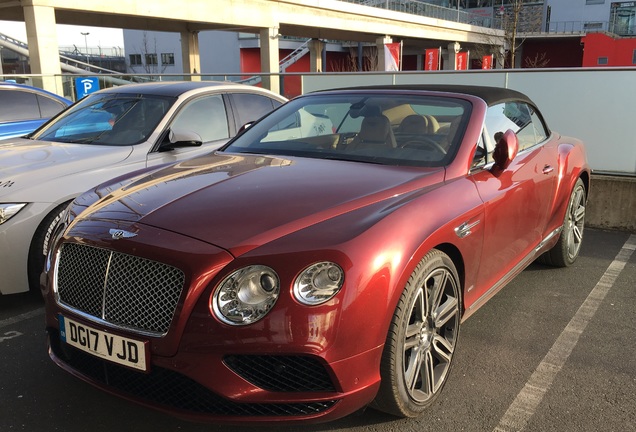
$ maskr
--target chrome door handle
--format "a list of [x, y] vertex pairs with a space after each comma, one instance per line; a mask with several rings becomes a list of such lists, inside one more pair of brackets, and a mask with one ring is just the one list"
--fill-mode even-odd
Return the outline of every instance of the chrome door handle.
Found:
[[542, 171], [544, 175], [545, 173], [546, 175], [551, 173], [555, 170], [554, 169], [551, 165], [545, 165]]

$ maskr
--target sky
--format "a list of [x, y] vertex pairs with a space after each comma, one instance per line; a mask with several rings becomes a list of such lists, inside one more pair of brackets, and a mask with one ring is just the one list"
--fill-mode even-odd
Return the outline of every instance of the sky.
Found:
[[[71, 46], [75, 45], [79, 48], [84, 47], [85, 43], [89, 47], [98, 47], [106, 48], [119, 47], [123, 48], [123, 31], [120, 29], [115, 29], [96, 27], [65, 25], [57, 25], [58, 43], [61, 46]], [[0, 33], [1, 33], [26, 43], [27, 41], [25, 24], [23, 22], [5, 21], [0, 21]], [[85, 39], [82, 33], [89, 33]]]

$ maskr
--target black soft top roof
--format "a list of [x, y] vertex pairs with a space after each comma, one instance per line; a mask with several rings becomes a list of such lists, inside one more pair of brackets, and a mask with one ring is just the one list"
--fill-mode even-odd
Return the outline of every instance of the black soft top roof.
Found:
[[384, 85], [357, 87], [352, 87], [344, 89], [333, 89], [333, 91], [360, 90], [370, 90], [379, 91], [386, 90], [417, 91], [455, 93], [475, 96], [485, 101], [489, 106], [508, 101], [514, 100], [526, 102], [535, 105], [529, 97], [518, 91], [510, 89], [497, 87], [461, 85], [441, 84], [437, 85]]

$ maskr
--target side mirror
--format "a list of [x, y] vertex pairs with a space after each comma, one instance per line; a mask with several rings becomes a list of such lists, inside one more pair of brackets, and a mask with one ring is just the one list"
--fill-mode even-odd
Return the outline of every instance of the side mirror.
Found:
[[516, 156], [519, 148], [518, 139], [516, 135], [512, 130], [508, 129], [496, 145], [493, 153], [494, 165], [491, 171], [496, 177], [507, 168]]
[[161, 148], [164, 151], [182, 147], [196, 147], [201, 146], [203, 142], [201, 136], [195, 132], [187, 130], [171, 129], [169, 132], [168, 138], [169, 142], [163, 144]]
[[237, 132], [237, 136], [242, 134], [243, 133], [252, 126], [255, 122], [256, 121], [251, 121], [242, 125]]

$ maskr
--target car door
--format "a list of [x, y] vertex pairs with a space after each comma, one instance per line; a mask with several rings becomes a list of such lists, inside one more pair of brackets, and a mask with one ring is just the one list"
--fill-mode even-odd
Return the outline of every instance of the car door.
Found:
[[533, 107], [523, 102], [507, 102], [488, 108], [484, 133], [490, 157], [499, 134], [511, 129], [515, 132], [519, 141], [519, 152], [507, 169], [497, 177], [486, 168], [490, 166], [487, 159], [483, 169], [477, 168], [471, 176], [485, 205], [484, 234], [484, 244], [478, 278], [476, 297], [481, 297], [491, 289], [496, 290], [498, 283], [506, 281], [506, 275], [512, 270], [525, 264], [534, 257], [533, 250], [542, 240], [551, 206], [556, 182], [556, 171], [554, 165], [553, 150], [548, 146], [547, 131]]
[[38, 127], [46, 120], [66, 108], [62, 103], [44, 96], [39, 95], [33, 92], [13, 89], [0, 90], [1, 102], [0, 105], [0, 139], [22, 136], [32, 131]]
[[232, 93], [227, 95], [230, 102], [231, 109], [234, 119], [234, 124], [237, 129], [248, 123], [258, 120], [282, 104], [282, 102], [263, 95], [250, 93]]
[[[186, 102], [178, 111], [163, 135], [157, 151], [149, 153], [147, 159], [148, 166], [166, 163], [170, 163], [213, 151], [227, 142], [232, 134], [228, 117], [228, 110], [222, 93], [201, 95]], [[195, 132], [201, 139], [203, 143], [199, 146], [181, 146], [168, 150], [170, 131], [177, 132]]]

